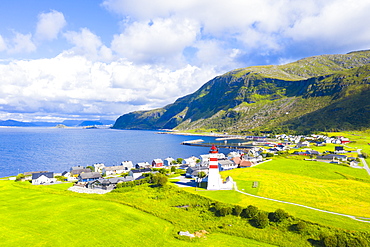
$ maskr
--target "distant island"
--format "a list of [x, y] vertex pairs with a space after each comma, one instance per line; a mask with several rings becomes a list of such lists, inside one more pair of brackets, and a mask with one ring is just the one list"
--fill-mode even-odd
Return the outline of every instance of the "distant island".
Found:
[[60, 128], [67, 127], [79, 127], [94, 126], [113, 125], [115, 121], [111, 120], [65, 120], [62, 122], [40, 122], [36, 121], [28, 122], [19, 121], [8, 119], [10, 120], [1, 121], [0, 119], [0, 126], [15, 127], [56, 127]]

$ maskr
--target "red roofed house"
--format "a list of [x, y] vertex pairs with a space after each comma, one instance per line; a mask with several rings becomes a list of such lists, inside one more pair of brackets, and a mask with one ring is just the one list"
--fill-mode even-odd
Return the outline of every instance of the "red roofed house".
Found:
[[159, 167], [163, 167], [163, 161], [160, 159], [154, 159], [152, 162], [152, 167], [158, 168]]

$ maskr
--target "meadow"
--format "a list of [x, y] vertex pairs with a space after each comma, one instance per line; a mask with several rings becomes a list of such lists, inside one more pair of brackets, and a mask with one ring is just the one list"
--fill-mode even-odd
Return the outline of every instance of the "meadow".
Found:
[[[176, 238], [179, 226], [169, 221], [139, 209], [134, 204], [140, 204], [141, 197], [136, 195], [137, 201], [132, 204], [122, 199], [126, 196], [118, 193], [113, 193], [106, 195], [91, 195], [75, 193], [65, 190], [73, 184], [63, 184], [48, 186], [33, 186], [27, 183], [0, 180], [0, 222], [0, 237], [2, 246], [181, 246], [189, 246], [189, 242]], [[190, 243], [194, 246], [256, 246], [267, 247], [272, 245], [243, 237], [233, 236], [219, 232], [214, 232], [206, 237]], [[186, 227], [180, 229], [186, 231]]]
[[[239, 190], [256, 195], [291, 202], [340, 213], [363, 217], [370, 218], [370, 177], [365, 170], [352, 168], [341, 165], [297, 159], [293, 156], [290, 159], [289, 156], [285, 158], [278, 158], [251, 168], [237, 169], [220, 173], [225, 177], [231, 175], [237, 183]], [[369, 224], [359, 222], [345, 217], [328, 214], [292, 205], [265, 200], [248, 196], [235, 192], [218, 191], [214, 192], [203, 190], [194, 191], [189, 189], [190, 192], [197, 193], [210, 198], [221, 201], [246, 206], [252, 204], [264, 210], [271, 211], [281, 208], [300, 218], [321, 224], [334, 226], [350, 230], [365, 230], [369, 229]], [[254, 181], [258, 181], [259, 186], [256, 188], [251, 187]]]

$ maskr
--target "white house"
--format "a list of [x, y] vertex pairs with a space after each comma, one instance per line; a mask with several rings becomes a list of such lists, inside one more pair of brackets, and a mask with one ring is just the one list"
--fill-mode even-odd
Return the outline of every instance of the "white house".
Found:
[[195, 166], [197, 163], [198, 158], [194, 156], [188, 158], [184, 159], [183, 158], [182, 164], [185, 165], [191, 166]]
[[164, 166], [172, 166], [175, 160], [176, 159], [171, 158], [173, 157], [169, 157], [165, 159], [164, 160]]
[[132, 161], [124, 161], [121, 163], [121, 167], [122, 165], [126, 171], [128, 171], [134, 168]]
[[102, 173], [103, 169], [105, 166], [103, 163], [97, 163], [93, 165], [94, 168], [94, 172], [97, 172]]
[[152, 166], [147, 162], [140, 162], [136, 164], [135, 167], [137, 169], [149, 168]]
[[126, 171], [124, 166], [112, 166], [108, 167], [104, 167], [102, 173], [106, 176], [120, 174], [125, 172]]
[[151, 173], [152, 171], [152, 169], [150, 168], [147, 168], [143, 169], [134, 169], [129, 171], [128, 176], [130, 176], [134, 178], [135, 179], [136, 179], [143, 175], [143, 173]]
[[32, 184], [35, 185], [47, 184], [54, 183], [56, 182], [56, 178], [55, 180], [53, 172], [43, 172], [39, 173], [33, 173], [32, 176]]

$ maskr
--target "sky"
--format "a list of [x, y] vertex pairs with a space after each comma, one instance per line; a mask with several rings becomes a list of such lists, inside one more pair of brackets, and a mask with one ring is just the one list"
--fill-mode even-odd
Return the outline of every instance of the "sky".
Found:
[[359, 50], [370, 49], [370, 0], [179, 0], [62, 0], [0, 0], [0, 120], [14, 119], [20, 121], [62, 121], [68, 119], [115, 119], [128, 112], [158, 108], [173, 102], [178, 98], [194, 92], [205, 83], [215, 77], [231, 70], [250, 66], [288, 63], [305, 57], [326, 54], [341, 54]]

